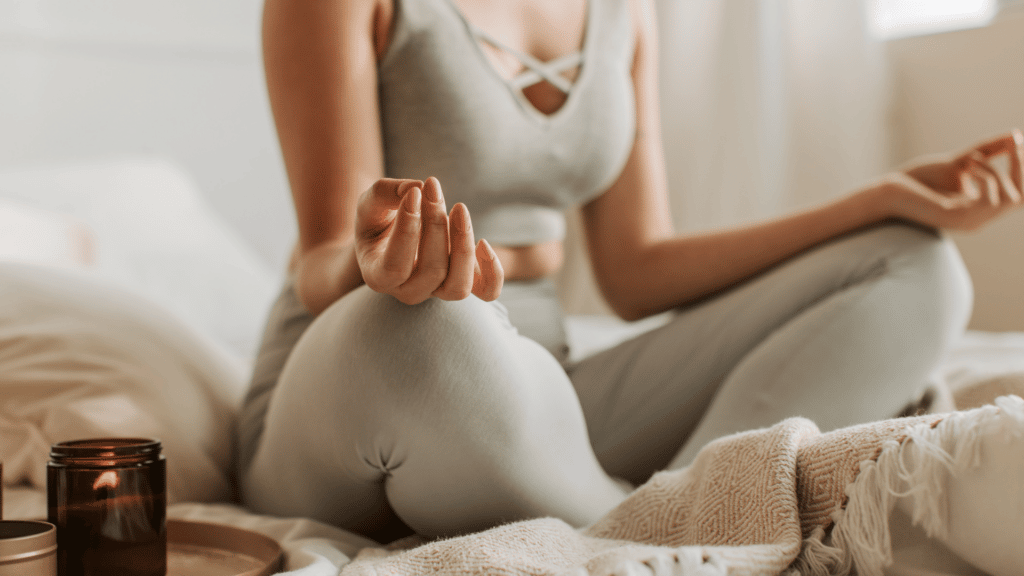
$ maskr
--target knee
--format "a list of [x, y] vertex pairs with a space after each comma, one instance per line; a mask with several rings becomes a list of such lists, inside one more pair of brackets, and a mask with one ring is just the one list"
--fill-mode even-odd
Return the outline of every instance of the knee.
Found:
[[413, 305], [405, 304], [391, 296], [376, 292], [364, 286], [351, 293], [323, 313], [323, 323], [329, 325], [329, 329], [344, 334], [365, 354], [372, 359], [376, 352], [385, 350], [389, 353], [401, 349], [406, 356], [429, 352], [437, 347], [446, 347], [463, 340], [484, 328], [489, 316], [496, 315], [491, 305], [472, 297], [459, 301], [445, 301], [435, 298]]
[[909, 224], [892, 224], [865, 233], [864, 240], [870, 242], [870, 251], [878, 257], [873, 268], [877, 270], [882, 289], [891, 301], [877, 311], [891, 315], [892, 319], [907, 323], [906, 328], [914, 330], [920, 337], [925, 333], [936, 336], [938, 346], [946, 346], [965, 329], [973, 307], [973, 288], [969, 274], [955, 244], [943, 233]]
[[943, 233], [907, 224], [901, 224], [884, 228], [893, 251], [888, 264], [891, 273], [898, 279], [912, 285], [919, 299], [930, 301], [937, 312], [962, 328], [967, 323], [973, 306], [973, 287], [969, 273], [954, 242]]
[[325, 310], [309, 329], [311, 339], [319, 340], [319, 362], [325, 361], [346, 380], [346, 387], [362, 389], [362, 396], [372, 396], [401, 405], [435, 394], [439, 386], [450, 391], [489, 356], [500, 352], [510, 327], [497, 306], [472, 297], [459, 301], [444, 301], [434, 298], [415, 305], [407, 305], [390, 296], [362, 287]]

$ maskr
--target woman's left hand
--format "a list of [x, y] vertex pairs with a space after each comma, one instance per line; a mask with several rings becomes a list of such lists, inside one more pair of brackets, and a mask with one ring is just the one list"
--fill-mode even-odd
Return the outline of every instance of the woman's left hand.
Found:
[[[908, 219], [931, 227], [956, 230], [975, 230], [999, 215], [1024, 205], [1024, 136], [1018, 128], [1009, 133], [981, 143], [955, 155], [920, 161], [901, 171], [888, 175], [877, 187], [886, 215]], [[1005, 154], [1008, 158], [1008, 166], [1002, 167], [992, 161]]]

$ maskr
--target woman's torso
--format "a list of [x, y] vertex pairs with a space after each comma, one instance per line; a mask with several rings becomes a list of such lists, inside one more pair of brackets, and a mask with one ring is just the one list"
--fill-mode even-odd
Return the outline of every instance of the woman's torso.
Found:
[[[423, 179], [432, 175], [440, 180], [449, 207], [460, 201], [468, 205], [477, 238], [486, 238], [495, 248], [509, 280], [527, 280], [549, 275], [561, 267], [565, 208], [594, 198], [614, 181], [632, 149], [634, 125], [633, 95], [630, 73], [634, 41], [627, 0], [593, 0], [547, 4], [538, 2], [482, 3], [477, 0], [392, 0], [387, 44], [378, 44], [381, 117], [386, 176]], [[563, 61], [562, 69], [549, 71], [562, 90], [529, 69], [512, 52], [518, 50], [541, 61]], [[504, 45], [499, 49], [480, 36]]]

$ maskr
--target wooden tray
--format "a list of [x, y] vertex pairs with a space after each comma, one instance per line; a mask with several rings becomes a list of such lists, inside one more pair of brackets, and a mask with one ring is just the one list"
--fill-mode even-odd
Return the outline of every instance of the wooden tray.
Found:
[[167, 519], [168, 548], [168, 576], [269, 576], [281, 570], [283, 552], [279, 544], [267, 536], [251, 531], [226, 525], [173, 519]]

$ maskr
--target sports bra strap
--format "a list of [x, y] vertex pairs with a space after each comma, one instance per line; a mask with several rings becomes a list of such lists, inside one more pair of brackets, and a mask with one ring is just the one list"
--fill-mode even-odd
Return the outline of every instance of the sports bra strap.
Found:
[[[547, 80], [567, 94], [572, 85], [567, 79], [561, 76], [556, 76], [560, 83], [564, 83], [565, 87], [556, 82], [552, 82], [547, 76], [543, 76], [532, 68], [524, 71], [514, 78], [508, 81], [513, 87], [520, 90], [524, 88], [532, 85], [542, 80]], [[574, 52], [543, 64], [547, 67], [549, 72], [556, 73], [582, 65], [583, 61], [583, 55], [579, 52]]]
[[513, 55], [528, 69], [507, 82], [518, 90], [527, 87], [543, 79], [549, 82], [564, 93], [568, 94], [572, 88], [572, 83], [558, 73], [581, 65], [583, 61], [583, 55], [579, 50], [544, 63], [531, 55], [506, 45], [485, 31], [467, 22], [470, 31], [479, 39], [497, 48]]

